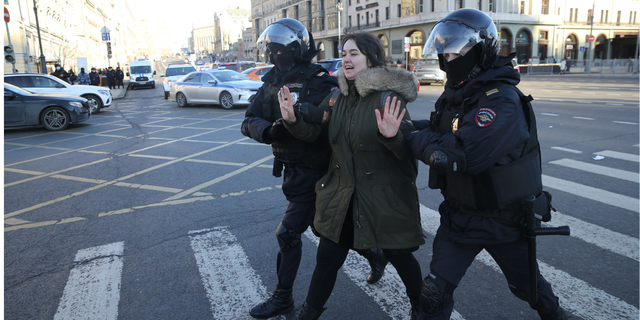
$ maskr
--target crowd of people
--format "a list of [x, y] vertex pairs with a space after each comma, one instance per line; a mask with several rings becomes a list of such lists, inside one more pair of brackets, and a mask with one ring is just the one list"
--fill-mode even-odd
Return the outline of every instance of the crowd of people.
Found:
[[117, 66], [115, 70], [110, 66], [107, 68], [97, 69], [93, 66], [88, 74], [85, 70], [85, 68], [81, 68], [79, 73], [76, 75], [72, 68], [67, 71], [63, 69], [59, 63], [54, 65], [54, 71], [50, 74], [72, 85], [76, 82], [80, 85], [86, 85], [103, 86], [102, 74], [106, 75], [107, 84], [110, 89], [124, 88], [123, 78], [124, 80], [124, 72]]
[[[272, 175], [283, 178], [282, 190], [288, 202], [282, 222], [276, 227], [275, 235], [280, 248], [276, 263], [277, 282], [272, 296], [249, 309], [252, 318], [266, 319], [295, 312], [292, 292], [302, 253], [302, 233], [309, 227], [319, 239], [315, 266], [304, 302], [299, 305], [297, 319], [318, 319], [325, 310], [348, 252], [353, 250], [366, 257], [372, 267], [366, 282], [373, 285], [382, 277], [387, 263], [393, 265], [401, 279], [410, 304], [410, 319], [450, 319], [453, 310], [455, 290], [475, 257], [484, 249], [492, 256], [502, 271], [513, 294], [528, 303], [543, 320], [568, 319], [551, 287], [537, 268], [537, 261], [529, 261], [524, 229], [534, 224], [525, 219], [523, 204], [525, 198], [533, 198], [542, 218], [550, 216], [551, 196], [542, 189], [539, 145], [534, 114], [528, 99], [517, 87], [521, 77], [511, 63], [515, 55], [499, 56], [499, 37], [492, 19], [483, 12], [473, 9], [461, 9], [451, 13], [435, 25], [425, 45], [423, 55], [436, 54], [448, 80], [430, 119], [412, 120], [405, 105], [417, 99], [418, 82], [415, 75], [403, 69], [387, 67], [388, 60], [380, 40], [367, 33], [348, 34], [341, 40], [343, 66], [336, 78], [310, 62], [318, 52], [311, 33], [295, 19], [280, 19], [265, 29], [257, 42], [274, 66], [262, 79], [264, 83], [247, 109], [240, 132], [256, 141], [271, 145], [275, 158]], [[416, 180], [418, 168], [417, 160], [428, 165], [429, 188], [440, 190], [444, 198], [439, 208], [440, 224], [432, 244], [433, 252], [427, 276], [423, 278], [420, 263], [413, 254], [426, 241], [422, 229]]]

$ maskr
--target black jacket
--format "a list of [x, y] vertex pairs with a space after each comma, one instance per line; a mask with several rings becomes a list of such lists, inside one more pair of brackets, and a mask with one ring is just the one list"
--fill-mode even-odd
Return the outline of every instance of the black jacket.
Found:
[[92, 85], [99, 85], [100, 83], [100, 74], [94, 71], [93, 71], [89, 73], [90, 79], [91, 86]]
[[[520, 158], [524, 147], [529, 138], [528, 128], [520, 97], [514, 90], [508, 87], [499, 87], [497, 92], [487, 95], [464, 109], [468, 110], [459, 121], [457, 132], [439, 133], [427, 121], [426, 128], [409, 135], [406, 139], [416, 157], [426, 163], [429, 159], [423, 154], [429, 144], [436, 144], [444, 148], [457, 148], [462, 151], [467, 164], [465, 174], [476, 175], [491, 167], [510, 163]], [[458, 212], [445, 201], [440, 206], [442, 232], [455, 242], [488, 244], [512, 242], [521, 239], [521, 226], [494, 218], [484, 217]], [[446, 86], [445, 91], [436, 104], [440, 108], [446, 108], [455, 113], [464, 113], [460, 108], [464, 99], [470, 98], [485, 86], [499, 82], [516, 86], [520, 81], [520, 74], [510, 66], [503, 66], [488, 70], [458, 90]], [[481, 117], [488, 112], [494, 115], [490, 120]]]
[[[276, 160], [284, 162], [283, 192], [289, 201], [296, 202], [315, 201], [315, 195], [314, 190], [316, 181], [326, 173], [331, 151], [326, 134], [322, 135], [317, 141], [309, 143], [296, 139], [281, 124], [278, 136], [276, 140], [271, 139], [267, 133], [277, 119], [282, 119], [276, 93], [285, 84], [294, 91], [294, 84], [298, 84], [300, 91], [303, 83], [306, 88], [306, 97], [301, 102], [307, 102], [317, 106], [338, 85], [337, 79], [323, 69], [315, 69], [316, 65], [308, 62], [295, 67], [283, 76], [278, 76], [274, 67], [262, 77], [263, 85], [254, 97], [246, 112], [242, 127], [242, 133], [259, 142], [272, 145], [273, 153], [277, 155], [279, 150], [304, 149], [304, 153], [297, 161], [290, 161], [277, 156]], [[280, 171], [276, 166], [273, 174]], [[265, 108], [265, 102], [269, 107]], [[278, 166], [277, 161], [273, 165]]]

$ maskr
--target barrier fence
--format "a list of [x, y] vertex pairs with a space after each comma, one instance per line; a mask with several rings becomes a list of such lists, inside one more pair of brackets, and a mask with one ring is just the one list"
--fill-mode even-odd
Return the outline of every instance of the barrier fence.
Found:
[[[637, 59], [610, 59], [608, 60], [601, 60], [587, 61], [583, 60], [573, 61], [567, 64], [566, 74], [579, 74], [602, 75], [621, 75], [638, 76], [639, 62]], [[534, 75], [547, 75], [560, 74], [560, 63], [546, 63], [534, 64], [530, 63], [525, 65], [520, 65], [521, 74]]]

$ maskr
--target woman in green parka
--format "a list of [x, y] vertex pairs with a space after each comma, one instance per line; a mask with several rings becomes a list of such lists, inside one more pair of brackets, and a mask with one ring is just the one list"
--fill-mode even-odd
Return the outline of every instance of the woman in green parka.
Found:
[[318, 109], [310, 110], [311, 106], [293, 106], [291, 96], [287, 87], [283, 87], [278, 96], [285, 125], [290, 132], [301, 140], [314, 141], [324, 126], [317, 122], [328, 122], [328, 134], [332, 149], [332, 156], [327, 174], [316, 183], [316, 214], [314, 220], [314, 229], [321, 235], [317, 255], [317, 262], [306, 300], [297, 319], [317, 319], [321, 314], [335, 284], [337, 273], [346, 259], [349, 249], [382, 248], [386, 257], [396, 269], [404, 284], [411, 303], [411, 319], [417, 319], [420, 289], [422, 280], [420, 265], [412, 253], [425, 243], [420, 221], [419, 204], [415, 182], [417, 174], [410, 150], [405, 146], [402, 132], [396, 130], [398, 122], [409, 118], [405, 108], [407, 102], [414, 102], [417, 96], [418, 81], [413, 74], [405, 70], [386, 67], [384, 49], [377, 38], [367, 33], [358, 33], [345, 36], [343, 43], [343, 66], [338, 76], [340, 92], [329, 95], [321, 104]]

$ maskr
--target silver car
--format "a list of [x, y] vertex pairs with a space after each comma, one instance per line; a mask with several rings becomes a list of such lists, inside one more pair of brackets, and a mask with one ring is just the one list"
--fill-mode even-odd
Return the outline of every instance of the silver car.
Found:
[[175, 101], [179, 107], [185, 107], [191, 104], [218, 104], [227, 110], [239, 105], [249, 105], [251, 99], [262, 85], [262, 82], [253, 80], [235, 71], [227, 70], [207, 70], [201, 71], [191, 72], [179, 80], [172, 83], [169, 97], [171, 101]]
[[440, 69], [439, 64], [438, 58], [431, 57], [427, 58], [422, 58], [418, 59], [413, 68], [413, 72], [416, 76], [421, 84], [442, 83], [443, 85], [446, 80], [446, 73]]

